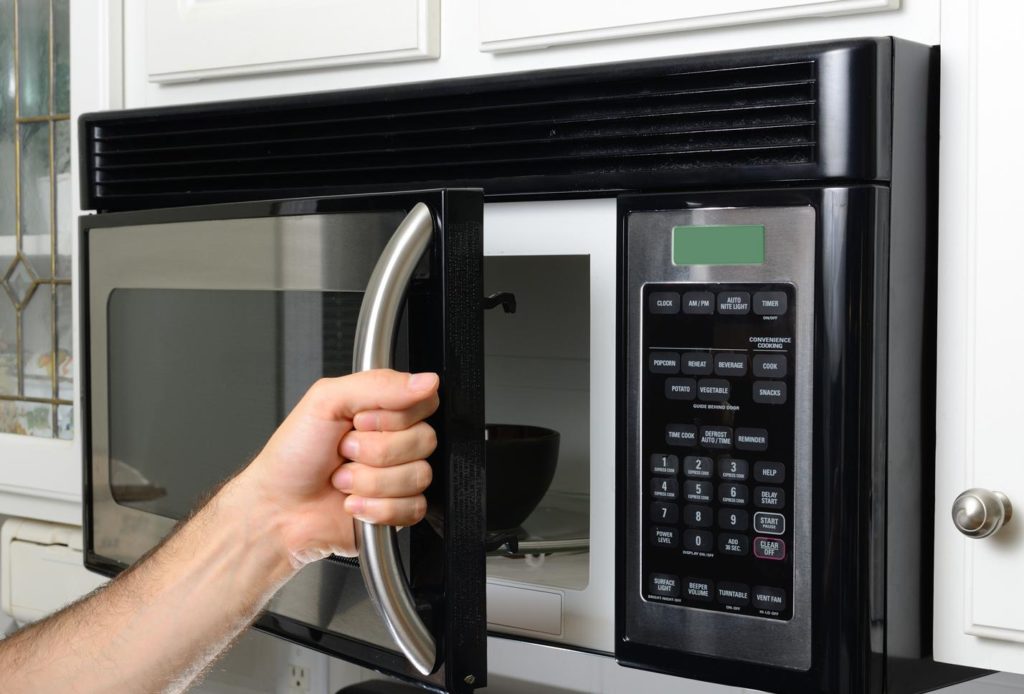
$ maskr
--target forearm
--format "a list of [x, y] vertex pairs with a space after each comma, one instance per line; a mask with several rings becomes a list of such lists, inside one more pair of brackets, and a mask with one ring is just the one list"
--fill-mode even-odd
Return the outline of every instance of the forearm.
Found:
[[0, 678], [4, 692], [70, 691], [87, 692], [118, 692], [182, 691], [257, 614], [270, 597], [295, 571], [280, 540], [283, 536], [283, 518], [240, 478], [236, 478], [148, 559], [98, 593], [59, 614], [0, 643]]

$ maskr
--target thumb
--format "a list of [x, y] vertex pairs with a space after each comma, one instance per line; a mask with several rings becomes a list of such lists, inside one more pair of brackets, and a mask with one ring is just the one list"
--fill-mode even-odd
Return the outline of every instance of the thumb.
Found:
[[434, 396], [439, 386], [438, 374], [428, 372], [415, 374], [399, 372], [389, 369], [375, 369], [337, 378], [325, 378], [318, 381], [311, 387], [298, 406], [312, 416], [339, 421], [352, 419], [356, 413], [369, 410], [403, 410]]

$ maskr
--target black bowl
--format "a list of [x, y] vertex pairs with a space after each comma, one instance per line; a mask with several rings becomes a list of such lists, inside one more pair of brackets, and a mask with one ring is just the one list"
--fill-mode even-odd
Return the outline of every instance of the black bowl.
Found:
[[535, 509], [548, 490], [557, 466], [560, 436], [557, 431], [536, 426], [503, 424], [486, 424], [485, 429], [486, 475], [486, 523], [488, 531], [514, 530], [520, 526]]

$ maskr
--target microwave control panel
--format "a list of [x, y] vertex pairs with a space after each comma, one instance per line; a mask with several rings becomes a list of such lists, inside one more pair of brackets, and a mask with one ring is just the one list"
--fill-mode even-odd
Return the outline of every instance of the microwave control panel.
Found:
[[797, 369], [794, 318], [798, 299], [794, 286], [784, 283], [654, 283], [643, 287], [641, 407], [639, 428], [641, 455], [642, 594], [645, 601], [787, 621], [792, 615], [793, 565], [794, 434], [793, 375]]

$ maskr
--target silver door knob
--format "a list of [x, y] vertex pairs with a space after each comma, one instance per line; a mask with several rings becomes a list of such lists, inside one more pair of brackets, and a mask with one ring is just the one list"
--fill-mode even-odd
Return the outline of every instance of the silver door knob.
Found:
[[1012, 518], [1012, 505], [1004, 493], [974, 487], [962, 493], [955, 500], [952, 507], [952, 518], [955, 526], [962, 534], [975, 539], [985, 538], [995, 533]]

